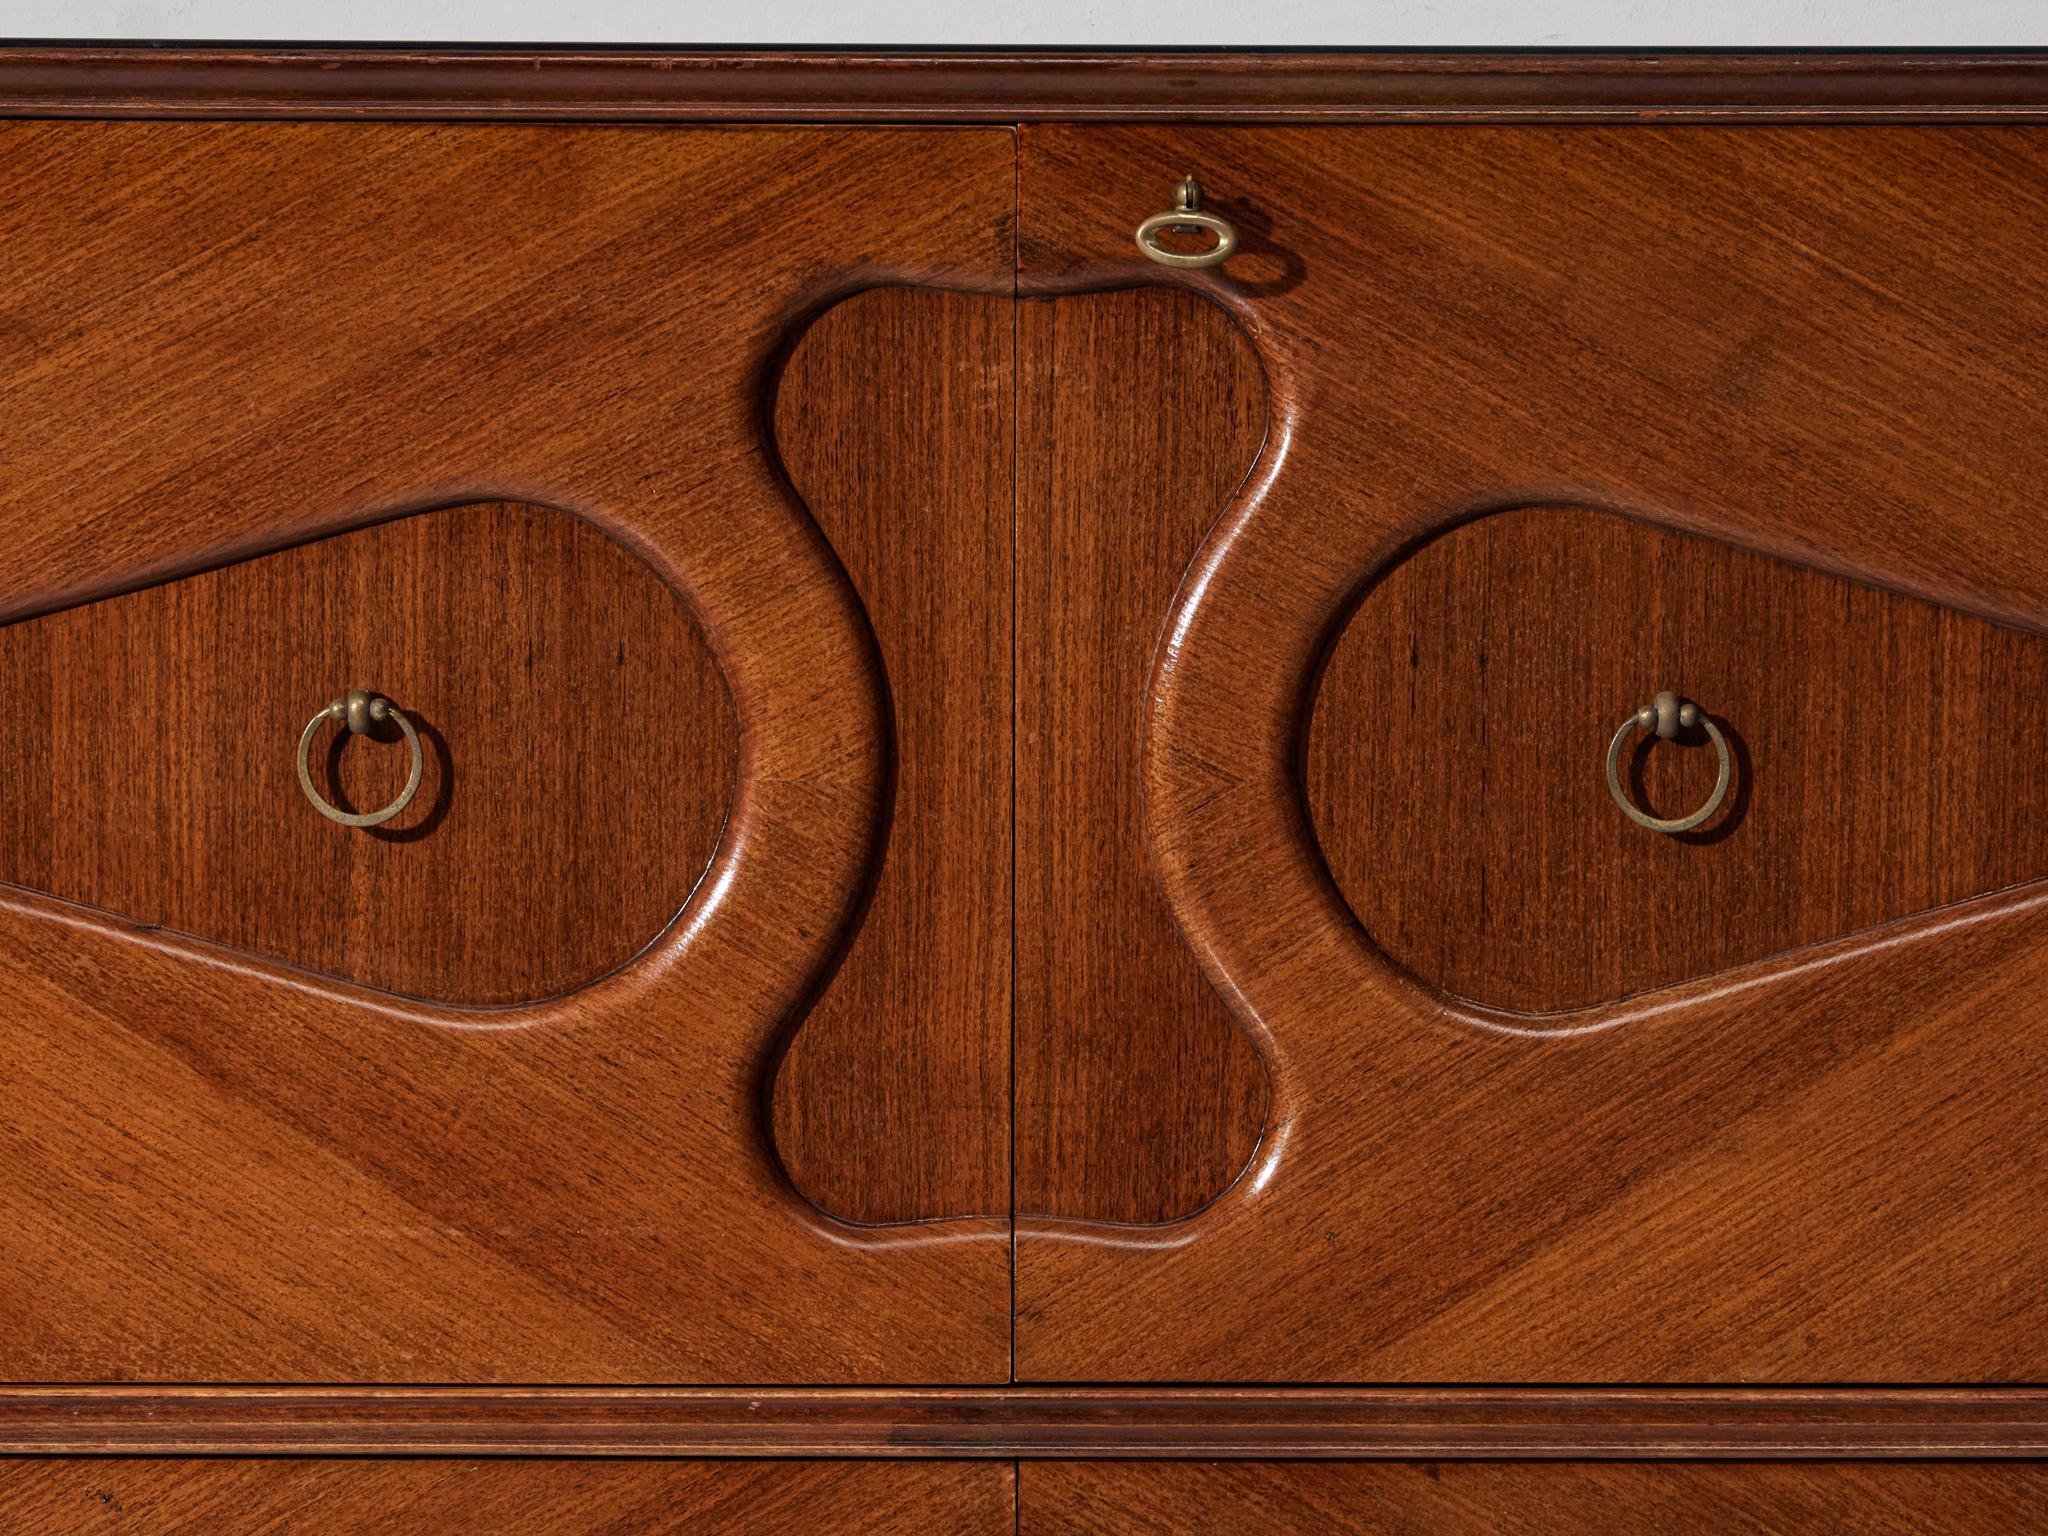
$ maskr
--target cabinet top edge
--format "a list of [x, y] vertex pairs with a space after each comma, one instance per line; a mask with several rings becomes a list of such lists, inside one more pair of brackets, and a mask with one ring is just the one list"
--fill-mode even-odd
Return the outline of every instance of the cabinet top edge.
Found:
[[1374, 122], [1877, 122], [2048, 121], [2048, 51], [1214, 51], [1161, 52], [925, 50], [801, 51], [111, 45], [0, 43], [0, 116], [659, 122], [1014, 124], [1041, 122], [1369, 123]]

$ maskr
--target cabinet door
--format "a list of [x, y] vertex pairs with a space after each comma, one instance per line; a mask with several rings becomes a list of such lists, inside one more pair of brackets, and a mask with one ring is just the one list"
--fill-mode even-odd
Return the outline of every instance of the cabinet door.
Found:
[[0, 530], [0, 694], [17, 723], [0, 758], [0, 1378], [36, 1380], [952, 1381], [1008, 1373], [1007, 842], [1008, 616], [1012, 138], [1006, 131], [655, 130], [416, 125], [17, 122], [0, 127]]
[[[1019, 1109], [1019, 1189], [1045, 1192], [1018, 1226], [1018, 1371], [1023, 1378], [1642, 1382], [2033, 1381], [2048, 1368], [2048, 1155], [2048, 927], [2048, 788], [2032, 718], [2048, 674], [2048, 528], [2037, 506], [2048, 442], [2031, 424], [2048, 385], [2041, 215], [2048, 137], [2030, 128], [1410, 128], [1213, 130], [1027, 127], [1021, 148], [1023, 287], [1065, 327], [1088, 325], [1131, 386], [1072, 408], [1045, 536], [1130, 550], [1130, 578], [1088, 587], [1114, 637], [1123, 798], [1096, 808], [1130, 889], [1159, 892], [1129, 976], [1036, 1011], [1022, 970], [1018, 1043]], [[1180, 273], [1143, 261], [1130, 236], [1191, 167], [1242, 243], [1226, 266]], [[1133, 1117], [1120, 1107], [1152, 1054], [1189, 1079]], [[1088, 906], [1024, 877], [1019, 890], [1071, 922]], [[1060, 297], [1139, 281], [1182, 291]]]

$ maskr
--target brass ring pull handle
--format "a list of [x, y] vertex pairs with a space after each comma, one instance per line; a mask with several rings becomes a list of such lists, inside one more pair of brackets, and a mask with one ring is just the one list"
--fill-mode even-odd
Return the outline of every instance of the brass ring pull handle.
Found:
[[[1653, 703], [1638, 710], [1622, 723], [1610, 742], [1606, 762], [1607, 780], [1612, 796], [1629, 819], [1642, 827], [1665, 834], [1678, 834], [1699, 826], [1714, 814], [1726, 797], [1731, 777], [1731, 756], [1727, 741], [1715, 722], [1694, 704], [1682, 701], [1667, 689], [1658, 693]], [[1695, 724], [1702, 725], [1717, 751], [1719, 766], [1717, 781], [1707, 801], [1689, 815], [1668, 819], [1653, 817], [1632, 803], [1619, 775], [1621, 750], [1635, 729], [1653, 730], [1659, 738], [1668, 740]]]
[[[417, 731], [407, 717], [388, 700], [359, 687], [350, 689], [345, 697], [335, 699], [308, 722], [298, 741], [297, 768], [300, 784], [307, 798], [324, 817], [348, 827], [368, 827], [385, 823], [402, 812], [412, 801], [423, 779], [424, 757]], [[309, 753], [314, 737], [326, 721], [343, 720], [353, 734], [365, 734], [376, 723], [389, 719], [397, 724], [411, 752], [411, 765], [408, 780], [396, 798], [380, 810], [361, 814], [345, 812], [332, 805], [316, 788], [309, 767]]]
[[[1137, 246], [1149, 259], [1166, 266], [1180, 268], [1202, 268], [1220, 265], [1234, 253], [1238, 244], [1236, 230], [1229, 222], [1215, 215], [1202, 212], [1202, 188], [1191, 173], [1176, 186], [1174, 210], [1147, 218], [1136, 229]], [[1179, 253], [1164, 249], [1156, 243], [1155, 235], [1166, 230], [1194, 233], [1206, 230], [1215, 236], [1216, 244], [1207, 250], [1195, 253]]]

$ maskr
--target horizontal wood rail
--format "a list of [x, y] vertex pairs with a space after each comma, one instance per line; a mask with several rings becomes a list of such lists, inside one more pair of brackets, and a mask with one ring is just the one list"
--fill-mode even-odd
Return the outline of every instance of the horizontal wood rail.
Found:
[[2048, 1389], [1336, 1388], [866, 1388], [78, 1387], [0, 1387], [0, 1453], [655, 1456], [1453, 1459], [1628, 1458], [1632, 1459], [2029, 1458], [2048, 1455]]
[[2048, 54], [2024, 52], [1551, 53], [1470, 51], [1352, 52], [1136, 52], [892, 51], [820, 52], [65, 45], [0, 46], [0, 115], [818, 122], [1231, 121], [1239, 122], [1512, 121], [2048, 121]]

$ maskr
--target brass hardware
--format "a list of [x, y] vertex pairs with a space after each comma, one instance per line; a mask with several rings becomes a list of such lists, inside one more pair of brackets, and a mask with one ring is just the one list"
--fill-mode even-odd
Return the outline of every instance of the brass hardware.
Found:
[[[1136, 230], [1136, 241], [1140, 250], [1153, 261], [1175, 268], [1202, 268], [1220, 265], [1234, 253], [1237, 247], [1237, 235], [1233, 225], [1218, 216], [1202, 211], [1202, 188], [1191, 173], [1175, 186], [1173, 211], [1148, 217]], [[1206, 251], [1189, 254], [1173, 252], [1159, 247], [1154, 238], [1160, 231], [1169, 230], [1192, 233], [1206, 230], [1215, 236], [1216, 244]]]
[[[1660, 691], [1652, 703], [1637, 710], [1617, 729], [1608, 749], [1606, 763], [1607, 782], [1613, 798], [1630, 820], [1648, 829], [1667, 834], [1683, 833], [1702, 824], [1715, 813], [1725, 798], [1731, 779], [1731, 753], [1723, 734], [1712, 719], [1691, 702], [1682, 702], [1674, 692]], [[1705, 803], [1687, 816], [1669, 819], [1653, 817], [1632, 803], [1620, 779], [1620, 758], [1623, 745], [1636, 729], [1652, 730], [1659, 739], [1672, 740], [1680, 730], [1697, 724], [1703, 727], [1717, 751], [1719, 764], [1717, 783]]]
[[[423, 777], [424, 757], [418, 734], [409, 719], [389, 700], [359, 687], [350, 689], [345, 697], [334, 699], [308, 722], [299, 739], [297, 754], [298, 777], [305, 795], [322, 815], [346, 827], [367, 827], [381, 824], [400, 814], [414, 798]], [[398, 725], [412, 753], [410, 773], [405, 786], [393, 801], [378, 811], [360, 814], [343, 812], [326, 800], [314, 785], [309, 766], [310, 746], [324, 722], [343, 721], [352, 734], [367, 734], [373, 725], [388, 719]]]

